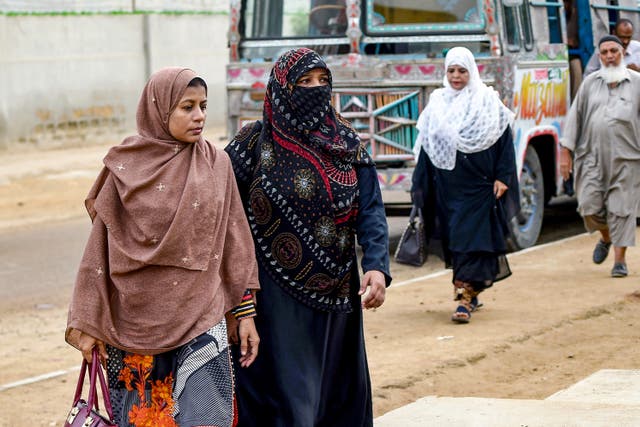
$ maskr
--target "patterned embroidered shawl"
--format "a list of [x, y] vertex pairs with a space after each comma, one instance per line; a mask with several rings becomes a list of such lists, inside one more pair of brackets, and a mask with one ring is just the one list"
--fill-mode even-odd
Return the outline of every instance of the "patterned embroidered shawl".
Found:
[[215, 148], [202, 138], [195, 144], [180, 143], [169, 134], [168, 120], [190, 81], [197, 75], [190, 69], [169, 68], [152, 75], [143, 92], [137, 113], [138, 135], [130, 137], [111, 149], [104, 160], [104, 167], [85, 201], [93, 226], [78, 274], [68, 316], [67, 340], [76, 347], [77, 330], [82, 331], [121, 349], [146, 354], [163, 352], [182, 345], [219, 322], [227, 311], [240, 302], [245, 288], [258, 288], [257, 271], [251, 236], [227, 154]]
[[[338, 115], [330, 104], [305, 109], [304, 116], [291, 105], [292, 89], [299, 77], [315, 68], [328, 69], [320, 57], [312, 50], [302, 48], [286, 52], [280, 57], [272, 70], [265, 97], [263, 121], [244, 127], [226, 149], [230, 155], [243, 197], [250, 225], [254, 236], [258, 259], [274, 281], [296, 298], [314, 308], [329, 311], [351, 311], [351, 277], [356, 257], [354, 229], [358, 206], [358, 189], [355, 165], [373, 165], [371, 158], [361, 145], [358, 135], [348, 123]], [[308, 99], [310, 104], [318, 100]]]

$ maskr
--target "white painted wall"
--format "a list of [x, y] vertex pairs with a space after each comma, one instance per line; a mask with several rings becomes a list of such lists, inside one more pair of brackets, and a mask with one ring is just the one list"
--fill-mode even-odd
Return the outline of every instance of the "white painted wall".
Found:
[[155, 70], [165, 66], [180, 65], [190, 67], [203, 76], [208, 86], [208, 126], [226, 126], [226, 68], [229, 53], [227, 46], [228, 15], [149, 15], [151, 69]]
[[229, 0], [0, 0], [0, 12], [97, 12], [130, 11], [134, 10], [141, 11], [166, 11], [227, 12], [229, 7]]
[[23, 143], [47, 147], [63, 145], [83, 145], [110, 140], [117, 141], [125, 134], [129, 134], [135, 130], [135, 112], [139, 96], [150, 72], [164, 66], [174, 65], [191, 67], [204, 77], [209, 86], [209, 126], [224, 126], [226, 122], [225, 68], [228, 61], [226, 37], [228, 14], [119, 14], [61, 15], [0, 15], [0, 124], [0, 149]]

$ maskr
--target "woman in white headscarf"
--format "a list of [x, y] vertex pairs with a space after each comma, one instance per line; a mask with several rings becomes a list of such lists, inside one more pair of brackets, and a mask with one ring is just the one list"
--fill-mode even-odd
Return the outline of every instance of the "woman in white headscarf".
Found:
[[[505, 255], [508, 230], [507, 223], [519, 210], [519, 194], [514, 150], [510, 125], [514, 114], [501, 102], [496, 91], [482, 83], [472, 52], [463, 47], [454, 47], [446, 54], [444, 87], [432, 92], [427, 106], [420, 115], [417, 126], [419, 132], [415, 147], [418, 164], [414, 173], [412, 193], [414, 203], [427, 211], [427, 218], [435, 216], [439, 225], [440, 236], [445, 244], [445, 258], [453, 268], [454, 299], [459, 304], [452, 316], [453, 322], [468, 323], [474, 310], [479, 306], [477, 295], [497, 281], [506, 278], [511, 274]], [[435, 201], [436, 215], [429, 215], [434, 209]]]

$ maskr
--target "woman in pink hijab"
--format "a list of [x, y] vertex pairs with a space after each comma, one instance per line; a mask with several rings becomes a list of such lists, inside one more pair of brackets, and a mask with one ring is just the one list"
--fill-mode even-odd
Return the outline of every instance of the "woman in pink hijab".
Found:
[[227, 318], [235, 325], [229, 335], [241, 341], [240, 366], [249, 366], [257, 356], [258, 336], [255, 328], [252, 291], [259, 288], [252, 236], [242, 206], [228, 155], [205, 140], [202, 133], [206, 117], [207, 89], [206, 82], [192, 70], [184, 68], [165, 68], [152, 75], [142, 93], [137, 112], [138, 133], [110, 149], [104, 160], [104, 166], [85, 202], [93, 225], [79, 270], [69, 310], [66, 338], [89, 361], [95, 345], [107, 370], [110, 395], [117, 425], [231, 426], [234, 421], [233, 375], [227, 336]]

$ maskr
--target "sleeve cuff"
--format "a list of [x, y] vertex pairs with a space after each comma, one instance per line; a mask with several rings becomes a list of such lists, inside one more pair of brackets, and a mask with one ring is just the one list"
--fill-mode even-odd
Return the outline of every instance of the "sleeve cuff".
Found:
[[237, 306], [231, 310], [232, 315], [238, 320], [246, 318], [255, 317], [257, 313], [256, 312], [253, 297], [251, 290], [247, 289], [244, 294], [241, 303]]

